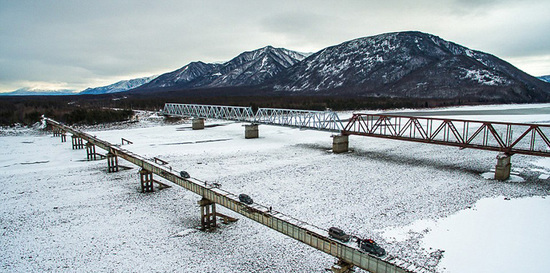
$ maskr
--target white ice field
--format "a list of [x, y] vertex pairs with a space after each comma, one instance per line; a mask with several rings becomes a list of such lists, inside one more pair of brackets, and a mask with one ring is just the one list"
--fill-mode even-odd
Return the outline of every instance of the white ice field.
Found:
[[[244, 124], [215, 120], [206, 120], [207, 129], [192, 131], [189, 122], [166, 124], [152, 113], [142, 112], [138, 123], [116, 125], [108, 128], [88, 127], [83, 130], [113, 143], [119, 143], [122, 137], [135, 143], [122, 147], [147, 157], [158, 157], [169, 162], [173, 168], [189, 172], [194, 178], [222, 184], [222, 188], [235, 193], [247, 193], [257, 202], [321, 228], [337, 226], [354, 235], [373, 238], [391, 254], [441, 272], [547, 272], [550, 267], [550, 197], [550, 158], [514, 155], [512, 159], [513, 180], [502, 182], [486, 179], [482, 175], [494, 168], [497, 153], [493, 152], [355, 136], [350, 137], [350, 153], [332, 154], [330, 133], [260, 125], [260, 139], [244, 139]], [[222, 226], [214, 232], [200, 232], [195, 229], [199, 224], [198, 196], [177, 186], [145, 194], [140, 192], [138, 168], [121, 159], [120, 164], [132, 168], [109, 175], [106, 160], [86, 161], [86, 150], [72, 150], [69, 137], [67, 144], [40, 129], [4, 128], [0, 141], [0, 272], [323, 272], [335, 262], [334, 258], [218, 206], [222, 213], [239, 218], [238, 222]], [[550, 124], [549, 104], [531, 105], [502, 105], [454, 108], [449, 110], [465, 112], [456, 118]], [[494, 116], [494, 109], [528, 109], [519, 114]]]

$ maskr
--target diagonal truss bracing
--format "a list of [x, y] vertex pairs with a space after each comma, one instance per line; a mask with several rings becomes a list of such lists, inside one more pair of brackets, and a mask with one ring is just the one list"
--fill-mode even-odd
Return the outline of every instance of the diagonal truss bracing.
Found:
[[266, 108], [261, 108], [254, 114], [251, 107], [222, 106], [212, 105], [182, 104], [166, 103], [163, 111], [163, 115], [192, 117], [199, 118], [207, 118], [229, 120], [281, 126], [328, 131], [335, 132], [340, 132], [344, 127], [337, 114], [332, 111], [317, 111], [288, 109]]
[[513, 123], [466, 120], [445, 119], [389, 115], [369, 114], [354, 114], [341, 133], [348, 135], [360, 135], [411, 141], [469, 148], [498, 151], [513, 154], [524, 154], [550, 157], [550, 139], [546, 136], [550, 135], [550, 125]]
[[212, 105], [183, 104], [166, 103], [163, 112], [164, 115], [179, 116], [191, 117], [200, 118], [208, 118], [229, 120], [238, 121], [249, 121], [253, 120], [254, 116], [253, 111], [251, 107], [224, 106]]
[[343, 129], [343, 125], [336, 113], [331, 111], [314, 111], [290, 109], [264, 108], [259, 108], [255, 116], [255, 123], [264, 124], [276, 125], [301, 128], [306, 129], [311, 129], [327, 131], [339, 132]]

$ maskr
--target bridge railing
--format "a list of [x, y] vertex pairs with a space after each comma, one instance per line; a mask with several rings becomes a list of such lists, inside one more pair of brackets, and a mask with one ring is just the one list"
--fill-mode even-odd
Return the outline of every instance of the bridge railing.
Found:
[[550, 157], [550, 125], [513, 123], [432, 118], [390, 115], [368, 114], [354, 114], [341, 133], [349, 135], [360, 135], [411, 141], [469, 148], [498, 151], [513, 154], [524, 154]]

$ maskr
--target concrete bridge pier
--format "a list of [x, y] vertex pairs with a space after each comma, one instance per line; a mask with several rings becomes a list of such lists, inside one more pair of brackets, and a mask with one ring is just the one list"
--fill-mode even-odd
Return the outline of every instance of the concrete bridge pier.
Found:
[[78, 137], [79, 136], [72, 135], [72, 149], [82, 149], [84, 148], [84, 144], [82, 138]]
[[340, 134], [341, 135], [335, 135], [331, 136], [333, 139], [333, 143], [332, 147], [333, 153], [341, 153], [348, 152], [349, 148], [349, 136]]
[[106, 156], [108, 165], [108, 172], [110, 173], [119, 171], [118, 160], [117, 156], [114, 154], [110, 152], [108, 152]]
[[509, 178], [510, 177], [511, 167], [511, 154], [501, 152], [497, 155], [496, 160], [497, 158], [497, 163], [495, 167], [495, 180], [505, 180]]
[[141, 189], [142, 192], [152, 192], [154, 191], [153, 182], [154, 182], [153, 177], [153, 173], [147, 170], [143, 169], [142, 168], [139, 172], [140, 175]]
[[92, 160], [96, 160], [97, 159], [96, 148], [95, 150], [95, 145], [89, 142], [87, 142], [86, 145], [87, 159], [88, 161]]
[[215, 228], [216, 228], [216, 208], [215, 203], [210, 200], [203, 197], [198, 203], [200, 205], [201, 211], [201, 230], [205, 231], [207, 230], [211, 230]]
[[245, 125], [245, 139], [250, 139], [257, 138], [259, 137], [259, 133], [258, 124], [252, 124], [248, 125]]
[[204, 129], [204, 118], [193, 118], [192, 123], [192, 129], [195, 130], [200, 130]]

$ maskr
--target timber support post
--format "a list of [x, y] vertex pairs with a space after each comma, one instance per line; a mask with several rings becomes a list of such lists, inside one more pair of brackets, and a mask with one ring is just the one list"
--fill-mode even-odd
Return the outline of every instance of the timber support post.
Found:
[[117, 156], [109, 151], [106, 156], [108, 165], [108, 172], [110, 173], [114, 172], [118, 172], [119, 168], [118, 164], [118, 160]]
[[252, 124], [248, 125], [245, 125], [245, 139], [250, 139], [257, 138], [259, 137], [259, 133], [258, 124]]
[[61, 134], [61, 129], [56, 127], [52, 126], [52, 130], [53, 134], [54, 137], [62, 135]]
[[79, 136], [72, 135], [72, 149], [82, 149], [84, 148], [84, 144], [82, 138], [78, 137]]
[[89, 142], [87, 142], [86, 145], [87, 159], [88, 161], [92, 160], [96, 160], [97, 159], [96, 148], [95, 150], [95, 145]]
[[147, 170], [142, 168], [139, 172], [140, 176], [141, 188], [141, 192], [152, 192], [154, 191], [153, 182], [154, 182], [153, 177], [153, 173]]
[[511, 154], [501, 152], [497, 155], [496, 160], [497, 158], [497, 163], [495, 167], [495, 180], [502, 180], [500, 181], [506, 180], [510, 177], [511, 167]]
[[60, 134], [61, 142], [65, 142], [67, 141], [66, 134], [65, 132], [61, 132]]
[[333, 142], [332, 149], [333, 153], [343, 153], [348, 152], [349, 148], [349, 136], [347, 135], [339, 134], [341, 135], [336, 135], [330, 136], [333, 138]]
[[201, 230], [206, 231], [206, 230], [210, 230], [216, 228], [216, 208], [215, 203], [210, 200], [203, 197], [198, 203], [200, 205], [201, 215]]
[[200, 130], [204, 129], [204, 118], [193, 118], [192, 123], [192, 129], [195, 130]]

